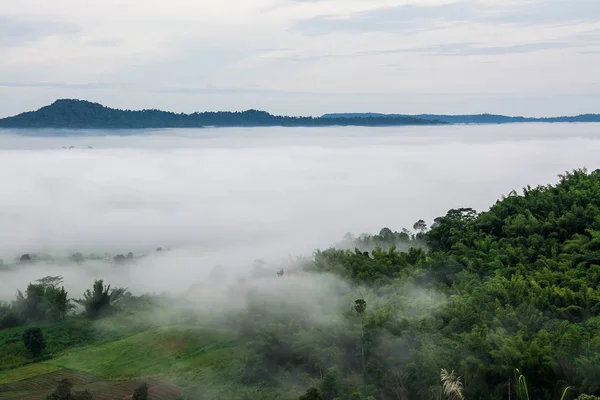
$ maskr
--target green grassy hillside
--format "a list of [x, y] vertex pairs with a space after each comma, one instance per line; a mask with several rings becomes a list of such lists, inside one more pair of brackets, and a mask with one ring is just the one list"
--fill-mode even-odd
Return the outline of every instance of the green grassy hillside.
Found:
[[[248, 352], [245, 346], [239, 343], [231, 332], [192, 326], [171, 326], [156, 328], [119, 339], [116, 333], [112, 342], [105, 336], [95, 336], [94, 340], [75, 342], [80, 347], [70, 347], [55, 353], [51, 359], [17, 368], [0, 370], [0, 399], [19, 398], [9, 396], [9, 392], [14, 393], [13, 389], [3, 392], [3, 388], [27, 380], [27, 387], [42, 387], [36, 391], [32, 389], [22, 392], [33, 398], [42, 398], [49, 389], [45, 386], [48, 381], [45, 377], [58, 371], [77, 371], [102, 379], [94, 384], [76, 385], [74, 389], [106, 393], [122, 393], [124, 387], [134, 387], [142, 382], [158, 382], [162, 385], [171, 384], [183, 388], [190, 398], [220, 399], [225, 398], [265, 398], [297, 398], [298, 393], [284, 393], [276, 389], [242, 385], [240, 379]], [[86, 326], [87, 322], [82, 320], [59, 327], [55, 324], [44, 327], [49, 332], [65, 332], [72, 328]], [[4, 332], [4, 336], [16, 338], [22, 330], [15, 329]], [[27, 360], [26, 350], [12, 351]], [[22, 343], [14, 342], [14, 349], [22, 347]], [[53, 335], [49, 334], [48, 339], [54, 343]], [[58, 345], [53, 344], [53, 349], [59, 349]], [[116, 331], [122, 337], [124, 332]]]
[[117, 341], [72, 352], [47, 362], [58, 367], [83, 371], [108, 378], [119, 379], [146, 377], [168, 377], [183, 381], [186, 374], [193, 370], [199, 373], [205, 369], [207, 374], [213, 371], [225, 379], [232, 378], [241, 366], [238, 361], [243, 359], [244, 350], [228, 333], [193, 327], [164, 327], [154, 329]]

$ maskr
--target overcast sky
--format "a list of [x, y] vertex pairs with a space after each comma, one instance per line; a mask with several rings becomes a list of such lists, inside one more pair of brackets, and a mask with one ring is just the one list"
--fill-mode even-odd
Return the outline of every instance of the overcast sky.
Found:
[[326, 112], [361, 111], [412, 113], [473, 113], [486, 112], [538, 116], [600, 112], [600, 0], [132, 0], [0, 0], [0, 117], [43, 106], [58, 98], [78, 98], [100, 102], [108, 106], [133, 109], [156, 108], [180, 111], [263, 109], [277, 113], [318, 115]]

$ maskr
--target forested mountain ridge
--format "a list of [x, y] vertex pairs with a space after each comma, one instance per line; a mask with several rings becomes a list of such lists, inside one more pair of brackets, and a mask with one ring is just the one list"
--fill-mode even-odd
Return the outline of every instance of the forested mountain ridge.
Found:
[[[524, 188], [523, 193], [511, 192], [482, 213], [469, 208], [452, 209], [429, 225], [421, 220], [399, 232], [385, 228], [375, 235], [348, 236], [340, 243], [289, 266], [258, 263], [248, 279], [265, 283], [254, 287], [246, 298], [247, 307], [221, 317], [243, 352], [234, 369], [222, 377], [229, 384], [254, 393], [249, 398], [274, 399], [300, 399], [329, 400], [399, 400], [444, 398], [497, 400], [517, 397], [516, 368], [527, 377], [529, 396], [519, 395], [518, 399], [558, 400], [569, 386], [565, 399], [600, 397], [600, 178], [600, 170], [591, 172], [581, 169], [560, 175], [558, 184]], [[56, 314], [52, 301], [67, 310], [66, 294], [38, 283], [17, 296], [16, 302], [0, 306], [0, 322], [8, 323], [5, 332], [12, 326], [35, 321], [65, 318], [65, 313]], [[98, 311], [113, 310], [109, 291], [99, 283], [79, 301], [90, 317], [98, 318]], [[95, 365], [105, 366], [104, 352], [89, 350], [82, 357], [68, 356], [58, 364], [96, 373]], [[112, 296], [122, 298], [120, 307], [140, 303], [153, 305], [152, 297], [134, 297], [117, 289]], [[459, 379], [458, 392], [446, 395], [440, 377], [441, 370], [454, 371], [441, 377]], [[193, 384], [209, 386], [221, 378], [210, 374], [210, 381], [199, 382], [195, 371]], [[241, 280], [228, 288], [231, 295], [245, 292]], [[6, 268], [21, 269], [35, 258], [28, 257]], [[114, 257], [121, 269], [135, 257]], [[185, 398], [227, 398], [227, 391], [216, 394]], [[186, 313], [185, 320], [200, 324], [207, 322]], [[150, 354], [136, 361], [156, 365]], [[216, 286], [220, 278], [216, 274], [207, 285]], [[79, 255], [72, 262], [85, 262], [85, 256]], [[131, 340], [116, 348], [132, 347]], [[216, 357], [210, 366], [223, 364]], [[135, 308], [130, 308], [128, 314], [135, 315]], [[13, 341], [8, 349], [17, 349]], [[46, 292], [50, 301], [43, 303]]]
[[421, 119], [436, 120], [454, 124], [498, 124], [513, 123], [536, 122], [554, 123], [565, 122], [600, 122], [600, 114], [582, 114], [574, 116], [540, 117], [541, 118], [517, 116], [510, 116], [491, 114], [450, 115], [436, 114], [416, 114], [412, 115], [404, 114], [359, 113], [333, 113], [329, 114], [324, 114], [322, 118], [383, 118], [412, 117]]
[[276, 126], [299, 127], [332, 126], [386, 126], [409, 125], [430, 125], [443, 124], [443, 122], [411, 117], [401, 117], [381, 118], [377, 117], [359, 118], [324, 118], [277, 116], [263, 111], [251, 110], [240, 112], [206, 112], [189, 114], [168, 112], [154, 109], [137, 111], [116, 109], [107, 107], [100, 104], [82, 100], [60, 99], [50, 105], [43, 107], [36, 111], [25, 112], [15, 116], [0, 119], [0, 127], [9, 128], [79, 128], [132, 129], [155, 128], [199, 128], [208, 126], [223, 127], [253, 127]]

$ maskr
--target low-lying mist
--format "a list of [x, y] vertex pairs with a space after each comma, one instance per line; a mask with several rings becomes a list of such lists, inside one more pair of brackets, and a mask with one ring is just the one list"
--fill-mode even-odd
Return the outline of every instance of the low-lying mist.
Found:
[[[217, 264], [231, 277], [250, 272], [254, 261], [260, 258], [275, 263], [298, 256], [310, 256], [314, 249], [330, 247], [347, 233], [376, 233], [385, 226], [398, 231], [423, 218], [429, 223], [452, 207], [486, 208], [502, 194], [521, 186], [552, 181], [556, 174], [580, 164], [593, 169], [600, 143], [593, 135], [594, 125], [536, 125], [521, 124], [504, 126], [292, 129], [224, 129], [131, 131], [109, 136], [97, 131], [0, 131], [0, 221], [0, 255], [6, 266], [25, 253], [52, 255], [54, 259], [0, 271], [0, 299], [12, 299], [17, 288], [24, 289], [29, 282], [47, 275], [61, 275], [70, 294], [80, 294], [97, 279], [141, 293], [184, 293], [191, 285], [205, 282]], [[150, 255], [128, 265], [107, 267], [103, 261], [87, 261], [79, 264], [59, 261], [74, 253]], [[167, 254], [153, 254], [156, 247], [172, 248]]]

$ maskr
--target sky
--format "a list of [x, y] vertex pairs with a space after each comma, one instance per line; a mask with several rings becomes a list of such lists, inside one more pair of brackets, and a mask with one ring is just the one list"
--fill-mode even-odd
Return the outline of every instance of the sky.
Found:
[[600, 112], [600, 0], [160, 0], [0, 0], [0, 117], [43, 107], [58, 98], [79, 98], [98, 102], [112, 107], [132, 109], [157, 108], [180, 112], [258, 109], [289, 115], [318, 115], [329, 112], [456, 113], [500, 113], [512, 115], [543, 116]]

